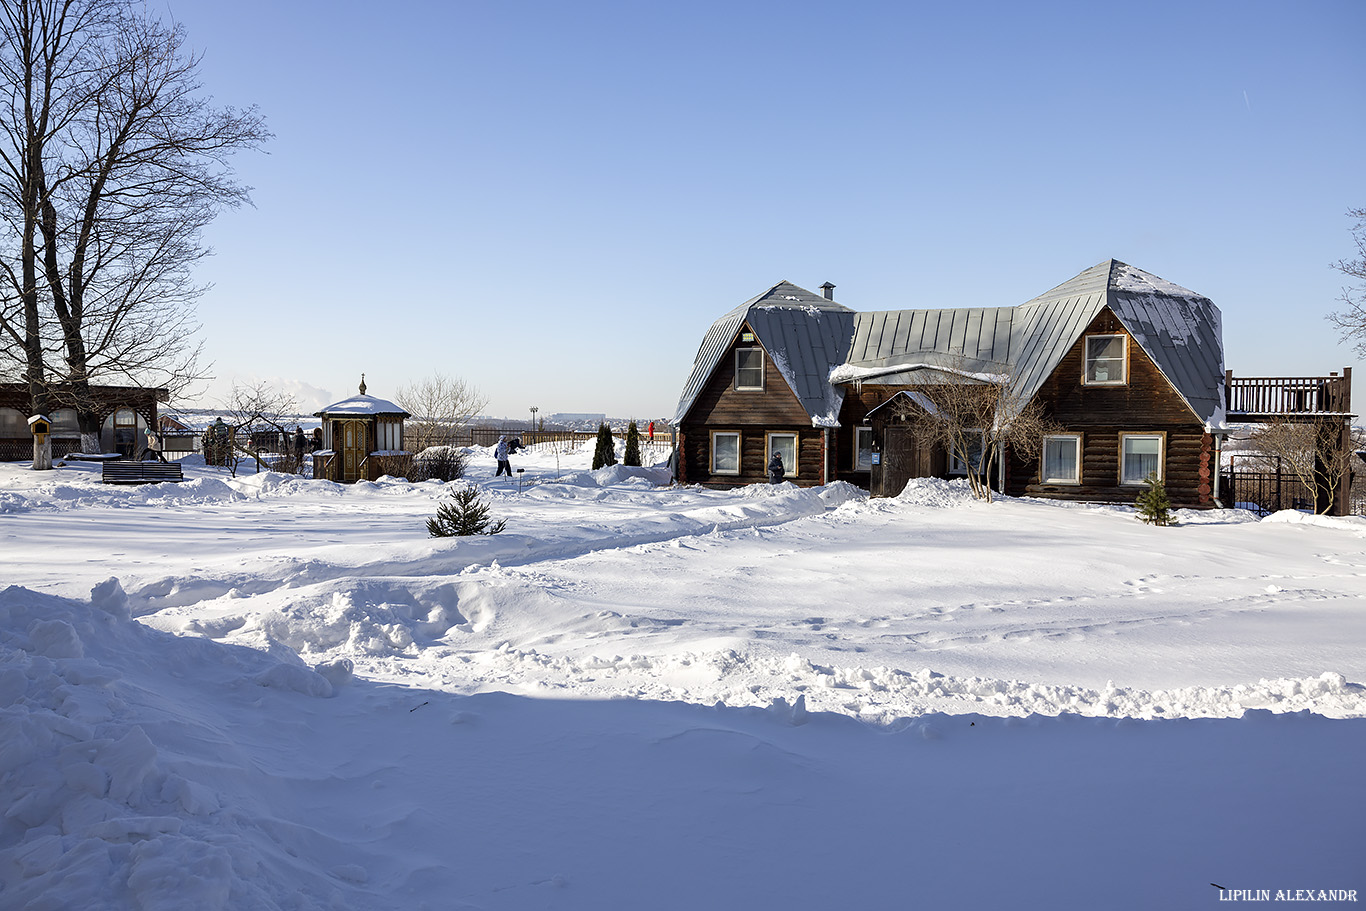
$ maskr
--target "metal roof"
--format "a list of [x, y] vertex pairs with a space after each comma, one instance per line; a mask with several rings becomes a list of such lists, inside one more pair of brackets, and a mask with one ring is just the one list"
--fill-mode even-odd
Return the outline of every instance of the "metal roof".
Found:
[[944, 310], [883, 311], [857, 314], [853, 341], [846, 364], [834, 372], [835, 381], [857, 381], [894, 385], [934, 384], [943, 380], [935, 366], [969, 374], [1009, 374], [1018, 402], [1027, 402], [1041, 387], [1095, 316], [1107, 305], [1199, 418], [1217, 424], [1224, 419], [1222, 328], [1219, 310], [1209, 299], [1116, 260], [1103, 261], [1035, 299], [1014, 307]]
[[1199, 419], [1217, 425], [1224, 421], [1224, 370], [1221, 314], [1209, 299], [1114, 259], [1099, 263], [1040, 296], [1014, 307], [854, 312], [784, 281], [718, 319], [705, 337], [676, 414], [681, 420], [745, 321], [749, 323], [817, 425], [833, 425], [842, 401], [841, 384], [848, 382], [872, 382], [889, 385], [932, 385], [943, 382], [944, 370], [984, 381], [1008, 376], [1021, 406], [1034, 396], [1094, 318], [1107, 305]]
[[692, 374], [686, 384], [675, 413], [675, 424], [684, 418], [727, 350], [732, 346], [742, 326], [747, 324], [774, 362], [782, 376], [816, 426], [835, 426], [843, 399], [843, 389], [828, 382], [831, 366], [844, 362], [852, 334], [854, 311], [784, 280], [721, 317], [709, 329], [697, 353]]

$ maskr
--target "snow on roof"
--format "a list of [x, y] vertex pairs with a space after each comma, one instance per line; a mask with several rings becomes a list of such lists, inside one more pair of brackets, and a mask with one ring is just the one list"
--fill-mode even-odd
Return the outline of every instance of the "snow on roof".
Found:
[[1113, 290], [1134, 293], [1156, 293], [1174, 297], [1197, 298], [1201, 296], [1183, 287], [1167, 281], [1159, 277], [1119, 261], [1111, 260], [1112, 264], [1110, 286]]
[[[950, 374], [977, 382], [1001, 384], [1008, 382], [1010, 378], [1009, 374], [967, 371], [944, 365], [921, 362], [869, 367], [844, 364], [837, 366], [830, 371], [829, 382], [833, 384], [865, 381], [897, 374], [919, 371], [932, 371], [936, 373]], [[900, 384], [904, 381], [899, 376], [896, 384]], [[934, 382], [942, 381], [935, 377]]]
[[394, 403], [390, 401], [367, 395], [359, 394], [330, 405], [313, 414], [317, 417], [328, 415], [349, 414], [360, 415], [388, 415], [397, 414], [406, 417], [410, 414]]

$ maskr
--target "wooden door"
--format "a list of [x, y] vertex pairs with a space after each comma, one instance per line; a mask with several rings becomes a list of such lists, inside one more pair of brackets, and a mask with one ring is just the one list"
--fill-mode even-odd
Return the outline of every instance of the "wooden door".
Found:
[[342, 473], [341, 480], [345, 482], [353, 482], [361, 478], [362, 467], [368, 448], [365, 422], [360, 421], [347, 420], [340, 422], [341, 436], [340, 448]]
[[910, 429], [903, 426], [889, 425], [884, 429], [884, 438], [877, 481], [873, 496], [898, 496], [909, 479], [922, 476], [921, 447]]

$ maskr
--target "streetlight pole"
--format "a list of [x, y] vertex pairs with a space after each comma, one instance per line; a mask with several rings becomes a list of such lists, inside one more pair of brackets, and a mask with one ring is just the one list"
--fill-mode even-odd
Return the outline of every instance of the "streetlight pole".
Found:
[[533, 432], [537, 430], [537, 425], [536, 416], [539, 409], [537, 406], [530, 406], [531, 420], [531, 429]]

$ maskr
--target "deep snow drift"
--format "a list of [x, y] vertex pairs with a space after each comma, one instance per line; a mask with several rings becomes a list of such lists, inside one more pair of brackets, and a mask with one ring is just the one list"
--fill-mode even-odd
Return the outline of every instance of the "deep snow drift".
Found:
[[1363, 890], [1366, 784], [1356, 768], [1366, 742], [1366, 523], [1282, 515], [1258, 522], [1244, 512], [1183, 513], [1178, 528], [1142, 527], [1128, 510], [1016, 501], [976, 504], [956, 485], [925, 481], [892, 500], [871, 501], [854, 488], [668, 489], [653, 469], [583, 470], [586, 452], [546, 450], [523, 456], [524, 482], [493, 481], [492, 461], [477, 451], [472, 478], [509, 530], [493, 538], [430, 540], [423, 526], [447, 488], [390, 481], [346, 487], [270, 474], [236, 478], [187, 462], [187, 483], [106, 489], [92, 465], [39, 473], [0, 464], [0, 698], [0, 908], [1204, 907], [1239, 889]]

